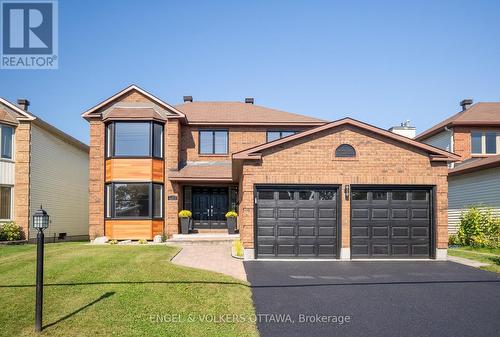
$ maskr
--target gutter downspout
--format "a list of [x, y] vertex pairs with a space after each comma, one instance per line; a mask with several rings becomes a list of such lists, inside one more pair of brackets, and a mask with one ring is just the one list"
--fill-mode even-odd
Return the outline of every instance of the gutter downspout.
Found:
[[[453, 129], [448, 127], [449, 126], [445, 126], [444, 129], [446, 131], [450, 133], [450, 148], [449, 152], [455, 153], [454, 152], [454, 133]], [[451, 169], [455, 167], [455, 163], [453, 162], [448, 165], [450, 169]]]

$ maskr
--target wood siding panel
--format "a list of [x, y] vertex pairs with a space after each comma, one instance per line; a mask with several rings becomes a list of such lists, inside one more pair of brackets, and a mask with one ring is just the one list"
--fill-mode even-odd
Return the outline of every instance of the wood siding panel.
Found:
[[106, 182], [115, 181], [132, 181], [136, 182], [147, 181], [163, 182], [164, 176], [164, 164], [163, 160], [155, 159], [108, 159], [106, 162]]
[[142, 239], [152, 240], [155, 235], [161, 235], [163, 231], [163, 220], [105, 220], [105, 230], [106, 236], [110, 239], [116, 239], [120, 240], [129, 239], [135, 240]]

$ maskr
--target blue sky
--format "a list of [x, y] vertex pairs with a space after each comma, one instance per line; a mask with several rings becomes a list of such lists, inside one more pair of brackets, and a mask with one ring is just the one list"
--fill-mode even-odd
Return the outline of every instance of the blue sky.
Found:
[[476, 101], [500, 101], [500, 1], [184, 1], [78, 1], [60, 0], [59, 5], [59, 70], [0, 70], [0, 96], [12, 101], [21, 97], [30, 99], [32, 112], [80, 140], [88, 142], [88, 125], [80, 116], [82, 112], [125, 87], [133, 83], [172, 104], [181, 103], [183, 95], [193, 95], [195, 100], [238, 101], [254, 96], [257, 104], [332, 120], [348, 116], [385, 128], [409, 118], [420, 132], [459, 110], [458, 102], [464, 98], [472, 98]]

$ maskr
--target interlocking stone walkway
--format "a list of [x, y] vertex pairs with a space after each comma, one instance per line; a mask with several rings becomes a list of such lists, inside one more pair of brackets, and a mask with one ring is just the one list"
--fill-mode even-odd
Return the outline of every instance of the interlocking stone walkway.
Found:
[[245, 271], [242, 260], [231, 257], [231, 244], [189, 244], [181, 245], [177, 244], [175, 245], [183, 248], [174, 258], [172, 262], [176, 264], [190, 267], [213, 271], [229, 275], [238, 279], [246, 281], [247, 280]]

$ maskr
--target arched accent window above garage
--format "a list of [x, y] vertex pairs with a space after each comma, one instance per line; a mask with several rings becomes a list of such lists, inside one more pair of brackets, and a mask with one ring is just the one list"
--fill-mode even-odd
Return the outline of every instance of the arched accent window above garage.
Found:
[[351, 158], [356, 157], [356, 153], [355, 148], [348, 144], [341, 144], [343, 145], [338, 146], [335, 151], [335, 157], [342, 158]]

